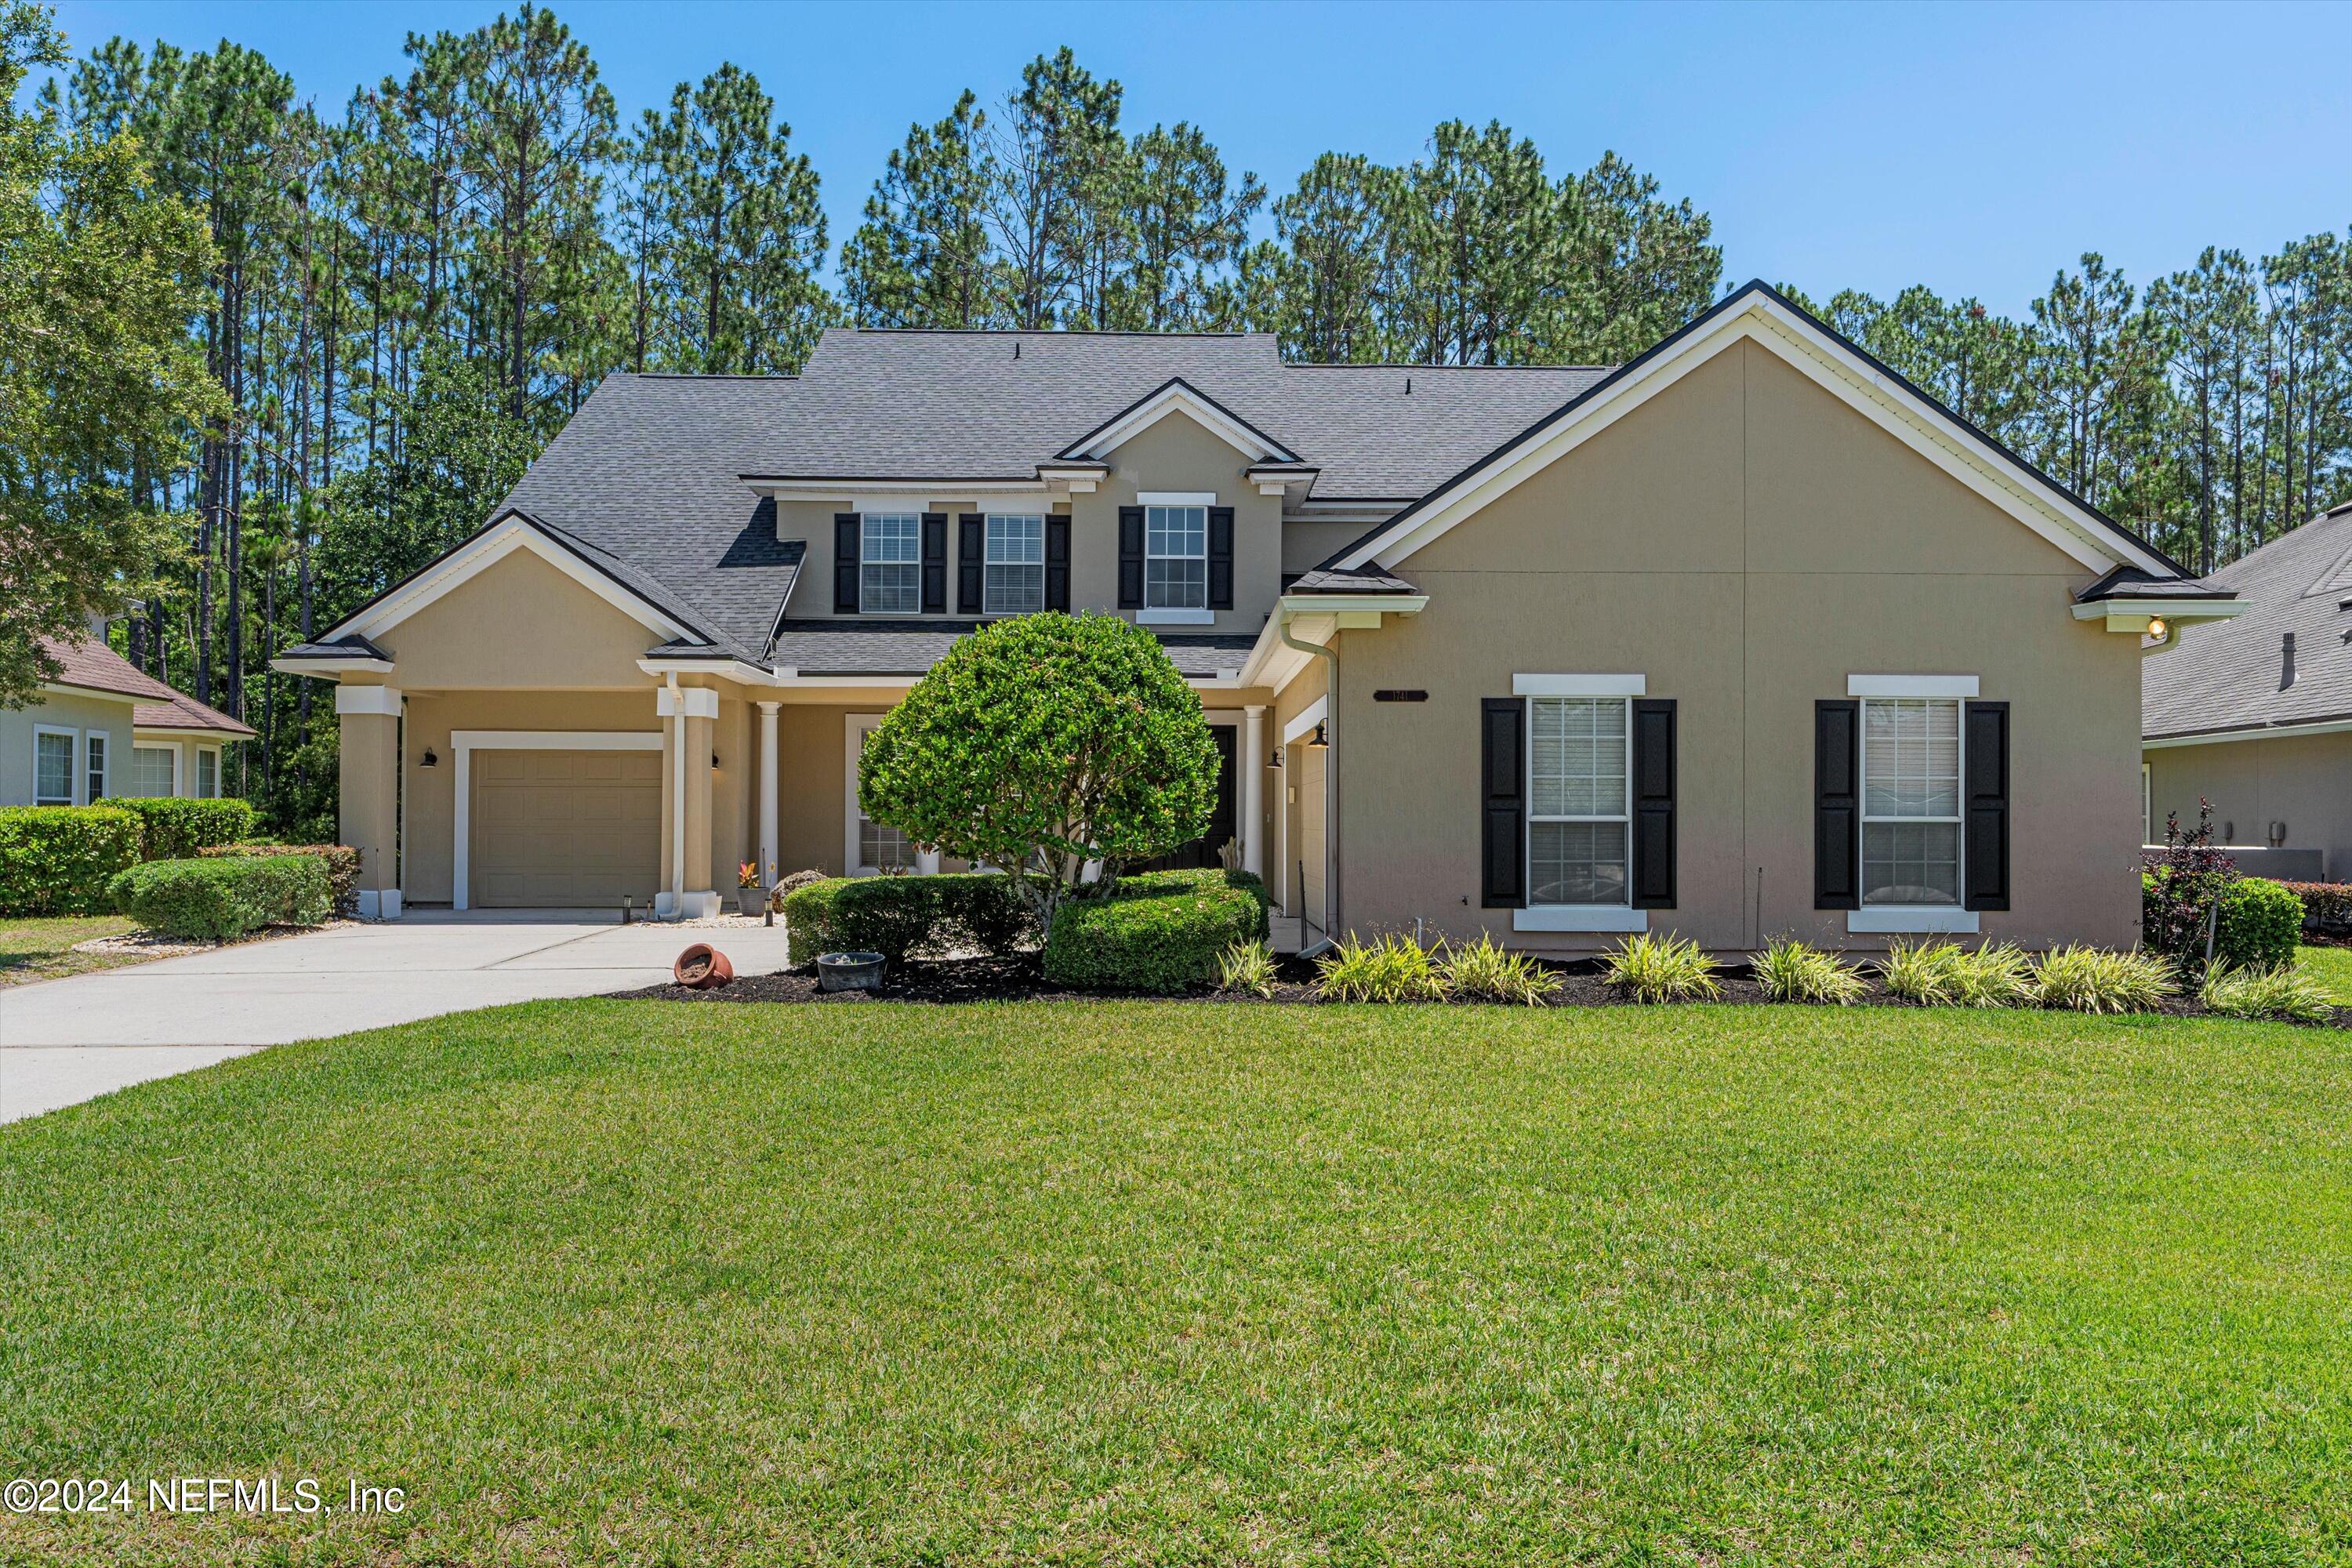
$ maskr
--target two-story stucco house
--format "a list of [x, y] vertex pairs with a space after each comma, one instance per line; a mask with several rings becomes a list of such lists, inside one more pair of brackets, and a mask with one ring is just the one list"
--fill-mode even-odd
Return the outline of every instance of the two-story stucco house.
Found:
[[1270, 336], [830, 331], [798, 378], [614, 376], [598, 390], [478, 535], [278, 665], [340, 682], [343, 837], [364, 850], [368, 904], [712, 906], [740, 861], [857, 874], [933, 862], [856, 808], [861, 737], [957, 637], [991, 616], [1095, 608], [1151, 626], [1198, 693], [1228, 760], [1207, 857], [1228, 842], [1312, 941], [1349, 929], [1494, 934], [1520, 948], [1570, 952], [1647, 928], [1736, 949], [1779, 931], [1863, 947], [1910, 931], [2126, 944], [2135, 938], [2141, 640], [2149, 620], [2226, 617], [2235, 604], [1980, 435], [1766, 287], [1748, 285], [1643, 357], [1613, 370], [1288, 365]]

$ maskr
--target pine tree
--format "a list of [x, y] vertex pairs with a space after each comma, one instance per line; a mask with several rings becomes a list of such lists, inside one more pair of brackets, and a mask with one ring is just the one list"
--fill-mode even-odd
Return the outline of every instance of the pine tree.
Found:
[[987, 118], [971, 91], [964, 90], [947, 116], [931, 127], [913, 126], [864, 205], [862, 225], [844, 247], [841, 265], [845, 301], [856, 321], [867, 326], [969, 329], [993, 323], [998, 309], [986, 215], [996, 177], [987, 139]]

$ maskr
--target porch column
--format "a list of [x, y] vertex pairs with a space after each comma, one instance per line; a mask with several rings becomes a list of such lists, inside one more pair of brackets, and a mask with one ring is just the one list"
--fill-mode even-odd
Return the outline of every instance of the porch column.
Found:
[[780, 787], [778, 767], [779, 701], [761, 701], [757, 704], [760, 711], [760, 757], [758, 772], [760, 796], [758, 818], [759, 875], [761, 887], [772, 888], [778, 879]]
[[712, 758], [719, 697], [714, 689], [669, 688], [660, 691], [658, 712], [665, 721], [665, 805], [664, 887], [656, 900], [656, 914], [663, 918], [701, 918], [718, 911], [719, 899], [712, 878]]
[[401, 906], [398, 869], [399, 728], [403, 696], [397, 688], [383, 685], [338, 685], [335, 697], [341, 731], [338, 839], [360, 851], [361, 863], [357, 885], [358, 913], [364, 918], [397, 919]]
[[1265, 706], [1244, 707], [1240, 762], [1242, 772], [1242, 840], [1244, 869], [1254, 875], [1264, 878], [1264, 819], [1265, 724]]

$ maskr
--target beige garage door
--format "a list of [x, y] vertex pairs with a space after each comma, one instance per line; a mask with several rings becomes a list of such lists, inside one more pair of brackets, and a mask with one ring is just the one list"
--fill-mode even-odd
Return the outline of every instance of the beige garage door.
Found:
[[477, 907], [543, 908], [617, 906], [625, 896], [646, 905], [654, 897], [659, 877], [660, 752], [488, 750], [474, 752], [469, 855], [472, 900]]

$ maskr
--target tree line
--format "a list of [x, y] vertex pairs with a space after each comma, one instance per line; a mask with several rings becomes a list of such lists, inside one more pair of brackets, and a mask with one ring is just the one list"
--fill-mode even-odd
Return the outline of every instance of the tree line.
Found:
[[[147, 236], [134, 304], [146, 310], [151, 397], [90, 406], [81, 431], [27, 434], [38, 459], [0, 468], [0, 523], [48, 533], [47, 589], [14, 563], [0, 566], [59, 616], [134, 586], [141, 610], [114, 634], [133, 661], [257, 727], [230, 778], [287, 831], [331, 831], [335, 721], [310, 682], [273, 675], [269, 654], [344, 615], [470, 532], [605, 374], [795, 372], [825, 326], [1273, 331], [1293, 360], [1501, 364], [1612, 363], [1636, 354], [1721, 297], [1721, 257], [1709, 217], [1612, 153], [1580, 172], [1554, 173], [1534, 142], [1499, 124], [1444, 123], [1405, 164], [1327, 151], [1281, 195], [1227, 162], [1202, 126], [1127, 122], [1120, 83], [1091, 74], [1066, 47], [1034, 58], [999, 101], [964, 90], [938, 120], [913, 124], [837, 247], [820, 203], [820, 178], [756, 74], [727, 62], [625, 126], [589, 51], [550, 9], [530, 5], [469, 32], [409, 35], [405, 67], [325, 110], [260, 53], [232, 41], [197, 52], [115, 38], [68, 62], [44, 12], [24, 0], [0, 1], [0, 151], [38, 141], [32, 216], [61, 236], [98, 205]], [[2220, 250], [2141, 290], [2088, 255], [2018, 320], [1915, 287], [1885, 302], [1851, 290], [1801, 301], [2063, 483], [2200, 569], [2231, 560], [2325, 505], [2352, 458], [2352, 250], [2325, 232], [2256, 260]], [[0, 699], [30, 691], [29, 620], [0, 620]], [[0, 310], [0, 376], [38, 374], [46, 362]], [[11, 109], [14, 69], [60, 65], [29, 110]]]

